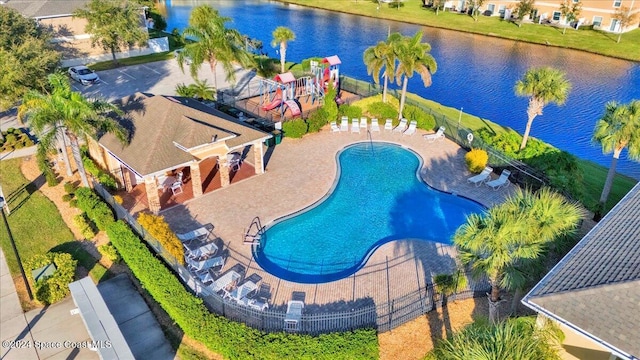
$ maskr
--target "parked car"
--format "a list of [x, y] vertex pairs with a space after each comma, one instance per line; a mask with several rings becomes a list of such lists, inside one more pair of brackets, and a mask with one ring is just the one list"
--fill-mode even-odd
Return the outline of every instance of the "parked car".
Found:
[[[183, 51], [183, 49], [178, 49], [174, 51], [174, 56], [178, 61], [178, 58]], [[186, 56], [184, 56], [184, 63], [187, 65], [191, 65], [192, 61], [192, 60], [190, 57]]]
[[75, 66], [69, 68], [68, 71], [69, 74], [72, 79], [79, 82], [84, 85], [94, 84], [100, 81], [99, 76], [92, 70], [85, 66]]

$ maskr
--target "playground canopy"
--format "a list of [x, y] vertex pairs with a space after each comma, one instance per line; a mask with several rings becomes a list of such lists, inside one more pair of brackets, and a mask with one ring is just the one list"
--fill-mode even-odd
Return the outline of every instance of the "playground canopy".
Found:
[[279, 74], [275, 76], [274, 80], [281, 83], [286, 84], [293, 82], [296, 80], [294, 76], [291, 72], [286, 72], [288, 73]]
[[331, 66], [336, 65], [340, 65], [341, 63], [341, 61], [337, 55], [333, 55], [325, 58], [321, 61], [324, 63], [328, 63]]

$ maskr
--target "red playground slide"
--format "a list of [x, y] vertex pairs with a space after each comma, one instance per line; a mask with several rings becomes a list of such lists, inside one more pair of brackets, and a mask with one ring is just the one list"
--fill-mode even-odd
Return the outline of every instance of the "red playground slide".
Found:
[[292, 100], [288, 100], [284, 102], [285, 104], [291, 111], [292, 116], [297, 116], [301, 114], [301, 110], [296, 101]]
[[272, 102], [263, 106], [261, 110], [268, 111], [272, 110], [280, 105], [282, 101], [282, 90], [278, 89], [274, 98]]

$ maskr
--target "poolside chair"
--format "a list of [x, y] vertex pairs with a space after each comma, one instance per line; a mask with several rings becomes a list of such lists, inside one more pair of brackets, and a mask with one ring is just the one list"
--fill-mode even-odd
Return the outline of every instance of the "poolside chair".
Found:
[[170, 187], [173, 194], [174, 195], [180, 194], [183, 192], [182, 185], [182, 181], [176, 181]]
[[208, 238], [213, 228], [212, 226], [203, 226], [192, 231], [185, 233], [176, 233], [176, 235], [183, 243], [191, 241], [196, 239], [203, 240]]
[[490, 176], [493, 170], [493, 168], [486, 166], [481, 173], [476, 175], [469, 178], [468, 177], [468, 182], [477, 185], [475, 186], [479, 186], [490, 179]]
[[302, 312], [304, 308], [304, 302], [297, 300], [288, 301], [287, 310], [284, 321], [284, 330], [287, 331], [296, 332], [300, 330], [299, 326], [302, 316]]
[[441, 126], [440, 126], [436, 133], [432, 134], [428, 134], [423, 136], [427, 141], [433, 142], [440, 139], [440, 140], [445, 138], [444, 137], [445, 127]]
[[360, 122], [360, 128], [366, 131], [368, 127], [367, 121], [369, 120], [365, 117], [361, 117]]
[[386, 119], [384, 127], [384, 130], [392, 131], [393, 127], [392, 123], [392, 119], [388, 119], [390, 118]]
[[403, 135], [412, 135], [416, 132], [417, 122], [418, 121], [412, 120], [409, 125], [408, 129], [403, 132]]
[[357, 118], [353, 118], [352, 120], [351, 127], [351, 132], [354, 133], [358, 133], [360, 132], [359, 121]]
[[400, 121], [399, 125], [394, 128], [393, 131], [393, 132], [404, 133], [405, 130], [407, 130], [407, 124], [408, 120], [406, 118], [402, 118]]
[[508, 187], [510, 183], [509, 178], [511, 171], [504, 169], [500, 175], [500, 177], [494, 180], [487, 182], [486, 185], [496, 190], [500, 189], [502, 187]]
[[228, 298], [236, 301], [237, 303], [247, 305], [248, 301], [247, 296], [252, 293], [258, 289], [258, 285], [254, 282], [250, 280], [247, 280], [240, 285], [234, 289], [228, 294]]
[[380, 128], [379, 123], [377, 118], [372, 118], [371, 123], [371, 132], [380, 132]]
[[210, 286], [213, 292], [223, 292], [224, 295], [227, 296], [229, 292], [229, 288], [240, 280], [241, 276], [240, 274], [233, 270], [230, 270], [213, 282]]
[[224, 265], [224, 259], [220, 256], [215, 257], [201, 261], [195, 261], [186, 257], [187, 266], [190, 271], [194, 273], [199, 273], [211, 268], [220, 267]]
[[349, 121], [348, 117], [344, 116], [342, 116], [341, 120], [340, 131], [343, 132], [348, 132], [349, 128]]
[[333, 133], [338, 132], [338, 133], [340, 132], [340, 128], [337, 125], [336, 121], [332, 121], [330, 127], [331, 125], [331, 129]]
[[185, 255], [190, 258], [195, 259], [201, 258], [207, 256], [205, 257], [210, 257], [214, 255], [218, 252], [218, 247], [213, 243], [207, 243], [196, 248], [192, 248], [186, 244], [185, 249]]
[[267, 302], [263, 300], [259, 299], [249, 299], [246, 303], [247, 306], [254, 309], [258, 310], [263, 311], [269, 308], [269, 306]]

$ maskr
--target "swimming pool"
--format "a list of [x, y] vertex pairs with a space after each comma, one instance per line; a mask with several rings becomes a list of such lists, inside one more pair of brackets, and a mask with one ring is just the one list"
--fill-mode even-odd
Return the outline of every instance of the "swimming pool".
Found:
[[260, 246], [254, 249], [254, 257], [263, 269], [282, 279], [302, 283], [323, 283], [348, 277], [361, 268], [376, 248], [385, 243], [400, 239], [417, 239], [449, 244], [457, 228], [465, 222], [467, 214], [483, 212], [484, 206], [468, 199], [435, 190], [420, 180], [416, 171], [421, 168], [421, 159], [417, 154], [398, 145], [380, 142], [366, 142], [348, 146], [337, 155], [338, 169], [337, 180], [329, 193], [314, 205], [276, 221], [263, 234]]

